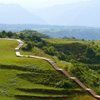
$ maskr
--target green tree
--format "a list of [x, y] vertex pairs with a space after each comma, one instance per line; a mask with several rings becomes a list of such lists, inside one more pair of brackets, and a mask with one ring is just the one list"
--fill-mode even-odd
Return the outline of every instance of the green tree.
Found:
[[22, 48], [22, 50], [29, 51], [31, 51], [33, 47], [32, 43], [30, 42], [28, 42], [25, 47]]
[[94, 50], [91, 48], [87, 48], [86, 53], [86, 57], [90, 58], [94, 58], [96, 54]]
[[10, 39], [13, 35], [13, 33], [9, 31], [7, 34], [7, 35]]
[[33, 45], [32, 47], [32, 43], [29, 42], [26, 47], [28, 51], [32, 50]]
[[19, 36], [20, 39], [24, 39], [24, 37], [25, 39], [24, 34], [20, 33]]
[[2, 38], [5, 38], [6, 36], [6, 31], [3, 30], [2, 33]]
[[53, 57], [56, 53], [56, 49], [52, 46], [48, 47], [44, 46], [46, 47], [43, 47], [43, 49], [46, 53], [52, 55]]

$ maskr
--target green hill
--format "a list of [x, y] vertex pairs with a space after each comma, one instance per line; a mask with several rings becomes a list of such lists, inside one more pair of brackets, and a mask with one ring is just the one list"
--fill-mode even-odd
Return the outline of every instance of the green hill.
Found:
[[55, 55], [61, 60], [65, 60], [63, 61], [69, 62], [73, 64], [73, 66], [69, 65], [71, 66], [66, 65], [65, 69], [69, 71], [69, 72], [77, 77], [84, 83], [91, 87], [100, 94], [100, 44], [99, 46], [100, 41], [90, 41], [74, 39], [68, 39], [52, 38], [54, 39], [50, 38], [52, 39], [43, 39], [49, 43], [51, 43], [58, 52], [62, 54], [60, 56], [55, 53]]
[[[94, 98], [90, 96], [87, 92], [83, 90], [76, 84], [72, 81], [68, 79], [64, 76], [54, 70], [52, 66], [46, 61], [34, 58], [24, 58], [16, 57], [15, 53], [15, 49], [18, 45], [18, 42], [14, 40], [10, 40], [0, 39], [0, 100], [66, 100], [67, 97], [68, 99], [69, 100], [95, 100]], [[72, 75], [77, 77], [84, 83], [95, 90], [99, 95], [100, 91], [100, 76], [100, 60], [98, 59], [100, 54], [100, 41], [88, 41], [76, 39], [71, 39], [49, 38], [40, 35], [36, 35], [37, 31], [31, 32], [25, 31], [25, 32], [18, 34], [13, 33], [9, 32], [5, 32], [3, 31], [4, 34], [2, 36], [2, 31], [0, 37], [7, 38], [10, 36], [12, 38], [21, 38], [25, 43], [23, 47], [20, 51], [22, 54], [31, 55], [35, 55], [49, 58], [53, 60], [59, 67], [63, 68], [69, 72]], [[91, 60], [91, 55], [94, 58], [92, 59]], [[92, 52], [92, 55], [91, 54], [90, 52]], [[8, 34], [11, 33], [10, 35]]]
[[[5, 100], [13, 100], [17, 99], [24, 100], [30, 100], [34, 98], [35, 99], [37, 98], [41, 100], [43, 99], [50, 98], [57, 100], [57, 98], [61, 100], [62, 100], [66, 97], [70, 99], [74, 97], [75, 98], [80, 98], [82, 95], [82, 98], [92, 98], [89, 100], [96, 100], [89, 96], [82, 90], [76, 85], [72, 82], [68, 80], [58, 73], [45, 61], [44, 61], [37, 59], [31, 58], [33, 59], [23, 58], [19, 58], [15, 56], [15, 53], [14, 48], [19, 44], [15, 41], [5, 40], [0, 40], [0, 61], [0, 99]], [[63, 85], [66, 84], [66, 86]]]

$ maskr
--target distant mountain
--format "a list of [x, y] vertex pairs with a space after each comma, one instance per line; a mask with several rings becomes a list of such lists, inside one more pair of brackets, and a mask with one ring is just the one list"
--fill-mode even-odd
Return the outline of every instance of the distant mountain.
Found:
[[40, 9], [36, 11], [36, 10], [32, 12], [38, 15], [42, 18], [47, 22], [50, 24], [60, 25], [75, 26], [88, 26], [97, 27], [99, 26], [100, 28], [100, 0], [89, 0], [85, 1], [82, 1], [77, 3], [69, 4], [58, 5], [51, 7], [43, 9]]
[[4, 4], [0, 4], [0, 23], [3, 24], [43, 24], [46, 22], [39, 17], [31, 13], [25, 9], [18, 5], [14, 4], [7, 4], [9, 5]]
[[100, 28], [87, 27], [77, 26], [60, 26], [56, 27], [58, 26], [54, 27], [55, 26], [52, 27], [39, 29], [38, 31], [39, 31], [46, 34], [47, 35], [53, 37], [73, 37], [81, 39], [94, 40], [100, 40]]
[[25, 30], [35, 30], [39, 32], [43, 33], [51, 37], [74, 37], [82, 39], [96, 40], [100, 40], [100, 28], [89, 27], [77, 26], [60, 26], [44, 25], [38, 25], [28, 24], [18, 25], [20, 24], [16, 25], [12, 24], [13, 25], [1, 24], [0, 25], [0, 31], [7, 30], [5, 31], [10, 31], [17, 32]]

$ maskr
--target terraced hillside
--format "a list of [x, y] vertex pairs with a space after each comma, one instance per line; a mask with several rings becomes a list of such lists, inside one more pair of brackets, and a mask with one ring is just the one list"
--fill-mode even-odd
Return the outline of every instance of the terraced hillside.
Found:
[[17, 41], [12, 40], [0, 40], [0, 100], [39, 100], [78, 100], [95, 100], [94, 98], [89, 95], [75, 84], [71, 81], [67, 79], [54, 70], [51, 65], [47, 62], [46, 61], [33, 58], [19, 58], [15, 56], [15, 52], [14, 48], [18, 45]]
[[43, 39], [49, 43], [51, 43], [56, 49], [57, 50], [60, 52], [62, 52], [66, 55], [67, 55], [64, 60], [68, 62], [73, 64], [73, 67], [72, 65], [68, 65], [64, 68], [72, 74], [80, 79], [83, 83], [92, 88], [100, 94], [100, 42], [99, 40], [97, 41], [82, 40], [74, 39], [66, 39], [56, 38], [52, 38], [50, 39]]

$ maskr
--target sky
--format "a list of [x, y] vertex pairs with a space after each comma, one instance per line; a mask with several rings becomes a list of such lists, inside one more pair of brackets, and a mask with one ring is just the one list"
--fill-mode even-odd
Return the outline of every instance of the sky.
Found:
[[25, 8], [30, 9], [36, 9], [43, 8], [56, 5], [60, 4], [71, 3], [83, 1], [87, 1], [85, 0], [0, 0], [0, 4], [16, 4], [20, 5]]

